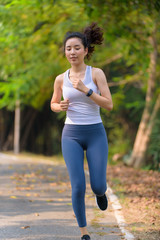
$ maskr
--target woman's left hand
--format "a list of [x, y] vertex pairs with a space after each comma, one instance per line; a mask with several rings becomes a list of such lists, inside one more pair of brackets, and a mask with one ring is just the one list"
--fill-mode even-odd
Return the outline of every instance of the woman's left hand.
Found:
[[72, 83], [73, 87], [78, 90], [87, 94], [87, 93], [89, 90], [80, 79], [76, 80], [73, 80]]

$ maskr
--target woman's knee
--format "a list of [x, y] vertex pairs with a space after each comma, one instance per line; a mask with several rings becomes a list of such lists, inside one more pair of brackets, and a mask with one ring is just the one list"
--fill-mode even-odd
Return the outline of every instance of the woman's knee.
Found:
[[95, 195], [101, 196], [104, 195], [105, 191], [106, 193], [107, 186], [106, 188], [106, 183], [99, 183], [101, 184], [96, 184], [92, 185], [92, 191], [93, 191]]
[[76, 186], [73, 186], [72, 189], [72, 194], [74, 197], [78, 197], [79, 198], [84, 196], [85, 195], [85, 191], [86, 189], [84, 184], [76, 184]]

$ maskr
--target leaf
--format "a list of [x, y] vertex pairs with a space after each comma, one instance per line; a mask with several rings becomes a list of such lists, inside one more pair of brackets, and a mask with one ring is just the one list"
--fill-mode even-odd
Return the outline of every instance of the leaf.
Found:
[[72, 206], [72, 203], [67, 203], [67, 205]]
[[35, 197], [39, 197], [40, 195], [37, 193], [34, 194]]
[[26, 229], [31, 227], [29, 226], [25, 226], [21, 227], [21, 229]]
[[49, 199], [45, 201], [49, 202], [53, 202], [55, 200]]
[[32, 195], [29, 193], [27, 193], [26, 196], [29, 197]]
[[60, 198], [58, 199], [57, 200], [57, 201], [62, 202], [64, 200]]
[[50, 186], [54, 186], [53, 187], [57, 186], [57, 183], [55, 182], [51, 183], [50, 182]]
[[58, 193], [62, 193], [66, 191], [66, 189], [60, 189], [56, 190]]
[[48, 172], [52, 172], [53, 170], [53, 168], [48, 168], [47, 170]]
[[10, 198], [14, 199], [18, 199], [17, 198], [16, 196], [10, 196]]

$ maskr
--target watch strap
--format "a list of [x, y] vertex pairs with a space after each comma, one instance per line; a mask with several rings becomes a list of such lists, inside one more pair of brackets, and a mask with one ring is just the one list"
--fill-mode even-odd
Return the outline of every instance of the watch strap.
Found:
[[86, 95], [88, 97], [90, 97], [92, 95], [93, 91], [91, 88]]

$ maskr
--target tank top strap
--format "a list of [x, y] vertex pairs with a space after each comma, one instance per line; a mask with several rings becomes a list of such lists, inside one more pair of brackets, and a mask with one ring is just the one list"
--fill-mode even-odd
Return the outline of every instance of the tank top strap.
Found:
[[87, 84], [89, 84], [92, 80], [92, 67], [87, 65], [87, 67], [85, 77], [84, 83]]
[[69, 69], [65, 71], [67, 72], [64, 73], [63, 84], [63, 85], [67, 87], [71, 87], [71, 84], [68, 80]]

